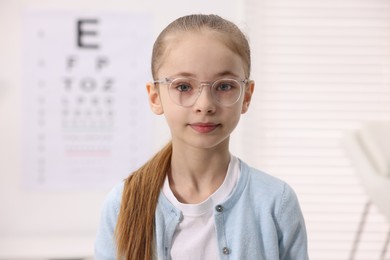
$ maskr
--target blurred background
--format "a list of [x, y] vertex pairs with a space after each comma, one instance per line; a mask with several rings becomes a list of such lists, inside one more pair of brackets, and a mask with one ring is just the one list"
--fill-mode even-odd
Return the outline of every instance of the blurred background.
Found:
[[155, 38], [166, 25], [177, 17], [192, 13], [216, 13], [234, 22], [248, 35], [252, 51], [253, 66], [251, 78], [257, 83], [250, 111], [244, 115], [232, 139], [232, 152], [253, 166], [287, 181], [298, 194], [307, 225], [310, 258], [316, 260], [390, 260], [390, 154], [390, 1], [386, 0], [262, 0], [168, 1], [36, 0], [0, 0], [0, 201], [0, 259], [92, 259], [94, 237], [99, 221], [100, 208], [106, 193], [170, 139], [163, 118], [150, 114], [146, 98], [145, 83], [151, 79], [149, 67], [152, 45]]

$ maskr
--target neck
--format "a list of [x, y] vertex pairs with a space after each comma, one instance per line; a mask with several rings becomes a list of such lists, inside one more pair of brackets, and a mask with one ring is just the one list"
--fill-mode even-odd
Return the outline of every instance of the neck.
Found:
[[192, 148], [180, 149], [180, 147], [173, 146], [172, 160], [171, 165], [171, 171], [168, 175], [171, 189], [178, 200], [183, 203], [199, 203], [203, 201], [218, 189], [223, 182], [225, 178], [230, 160], [230, 153], [227, 146], [209, 149], [200, 149]]

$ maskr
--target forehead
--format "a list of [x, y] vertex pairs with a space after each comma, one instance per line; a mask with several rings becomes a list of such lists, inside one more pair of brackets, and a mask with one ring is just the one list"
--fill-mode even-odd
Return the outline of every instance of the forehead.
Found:
[[200, 30], [202, 31], [181, 32], [173, 33], [166, 37], [165, 49], [161, 59], [160, 66], [158, 72], [159, 76], [171, 76], [184, 74], [191, 74], [204, 80], [213, 78], [217, 75], [228, 72], [234, 76], [240, 77], [244, 77], [244, 65], [241, 57], [230, 49], [227, 43], [228, 39], [221, 33], [209, 30]]

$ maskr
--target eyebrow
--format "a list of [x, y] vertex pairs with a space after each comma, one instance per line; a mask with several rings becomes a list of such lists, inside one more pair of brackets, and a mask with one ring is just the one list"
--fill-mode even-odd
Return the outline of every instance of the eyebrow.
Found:
[[233, 71], [225, 70], [227, 71], [223, 71], [217, 74], [218, 77], [227, 76], [231, 76], [236, 77], [238, 78], [239, 76], [235, 73], [231, 72]]
[[[227, 70], [223, 71], [222, 71], [214, 75], [216, 76], [213, 77], [220, 78], [218, 77], [230, 76], [234, 77], [239, 78], [239, 76], [231, 71]], [[174, 77], [180, 76], [184, 77], [197, 78], [195, 74], [188, 72], [179, 72], [174, 75]]]

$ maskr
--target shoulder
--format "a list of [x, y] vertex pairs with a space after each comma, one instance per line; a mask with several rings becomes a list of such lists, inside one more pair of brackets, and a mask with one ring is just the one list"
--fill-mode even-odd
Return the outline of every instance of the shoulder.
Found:
[[116, 223], [116, 219], [119, 213], [120, 209], [120, 208], [124, 186], [124, 182], [120, 182], [111, 189], [106, 196], [103, 202], [103, 205], [101, 210], [101, 214], [104, 219], [105, 217], [107, 222], [108, 221], [112, 223]]
[[262, 192], [260, 193], [275, 194], [282, 193], [286, 188], [291, 190], [291, 187], [284, 181], [278, 178], [258, 169], [252, 167], [240, 160], [241, 168], [241, 176], [245, 179], [247, 179], [247, 184], [250, 188], [251, 186], [256, 187], [255, 191]]
[[115, 229], [120, 208], [121, 201], [124, 185], [123, 181], [115, 186], [110, 190], [106, 196], [101, 211], [100, 224], [99, 224], [95, 240], [95, 247], [94, 251], [95, 259], [111, 259], [116, 259], [115, 255], [116, 250], [114, 234]]
[[247, 179], [246, 184], [246, 190], [247, 195], [260, 200], [264, 203], [261, 204], [263, 205], [268, 202], [269, 206], [273, 205], [277, 212], [278, 217], [285, 212], [288, 205], [299, 208], [298, 204], [298, 199], [295, 192], [291, 186], [283, 180], [269, 174], [260, 170], [256, 169], [241, 161], [241, 176], [245, 179]]

